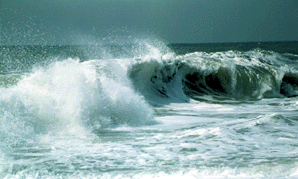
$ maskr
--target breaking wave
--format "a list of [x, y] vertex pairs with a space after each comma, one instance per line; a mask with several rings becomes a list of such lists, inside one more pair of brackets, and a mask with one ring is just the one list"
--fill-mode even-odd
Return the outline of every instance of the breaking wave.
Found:
[[[19, 145], [34, 143], [36, 137], [40, 134], [49, 134], [53, 135], [63, 133], [70, 135], [82, 135], [94, 130], [122, 125], [133, 126], [156, 124], [153, 110], [150, 105], [161, 105], [176, 102], [188, 102], [192, 100], [206, 100], [206, 96], [215, 99], [252, 99], [294, 97], [298, 95], [298, 68], [296, 64], [297, 55], [289, 54], [283, 54], [258, 49], [244, 52], [237, 51], [215, 52], [197, 52], [177, 55], [165, 47], [160, 48], [144, 44], [134, 57], [132, 52], [125, 57], [89, 59], [85, 61], [78, 59], [71, 58], [60, 60], [52, 60], [44, 66], [34, 68], [30, 71], [16, 74], [4, 74], [0, 76], [0, 137], [2, 148]], [[145, 49], [145, 54], [140, 52]]]
[[[87, 135], [89, 131], [110, 127], [122, 125], [135, 126], [155, 124], [152, 110], [143, 97], [135, 92], [126, 76], [122, 74], [124, 71], [119, 66], [116, 61], [108, 61], [94, 60], [81, 62], [77, 59], [67, 59], [62, 61], [56, 61], [45, 67], [36, 68], [30, 73], [25, 74], [17, 80], [13, 80], [15, 84], [7, 84], [0, 88], [0, 132], [1, 148], [32, 144], [39, 135], [47, 134], [54, 135], [60, 134], [80, 136]], [[11, 77], [6, 78], [11, 79]]]
[[292, 97], [298, 95], [298, 71], [295, 65], [295, 60], [286, 57], [277, 53], [273, 52], [256, 49], [256, 50], [246, 52], [232, 51], [211, 53], [199, 52], [191, 53], [169, 58], [162, 57], [159, 59], [141, 60], [134, 63], [128, 71], [128, 75], [131, 79], [136, 89], [142, 93], [151, 103], [162, 102], [178, 102], [189, 101], [190, 99], [201, 100], [203, 96], [211, 96], [217, 98], [250, 99], [273, 98]]

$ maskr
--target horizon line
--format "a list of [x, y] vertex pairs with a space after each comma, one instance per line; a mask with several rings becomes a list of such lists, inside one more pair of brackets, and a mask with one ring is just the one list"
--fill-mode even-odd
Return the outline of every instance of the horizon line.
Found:
[[[280, 43], [284, 42], [289, 43], [298, 42], [298, 40], [277, 40], [275, 41], [240, 41], [222, 42], [175, 42], [165, 44], [167, 45], [188, 45], [205, 44], [225, 44], [244, 43]], [[121, 43], [123, 44], [111, 43], [99, 44], [93, 43], [95, 44], [0, 44], [1, 48], [3, 46], [97, 46], [114, 45], [134, 45], [134, 43]]]

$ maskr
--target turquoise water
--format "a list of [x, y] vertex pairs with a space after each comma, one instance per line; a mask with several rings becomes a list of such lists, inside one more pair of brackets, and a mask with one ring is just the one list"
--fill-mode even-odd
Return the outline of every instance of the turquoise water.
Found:
[[298, 178], [297, 128], [298, 124], [298, 89], [297, 42], [252, 43], [200, 44], [167, 44], [143, 42], [138, 44], [94, 46], [1, 46], [0, 92], [0, 178], [213, 178]]

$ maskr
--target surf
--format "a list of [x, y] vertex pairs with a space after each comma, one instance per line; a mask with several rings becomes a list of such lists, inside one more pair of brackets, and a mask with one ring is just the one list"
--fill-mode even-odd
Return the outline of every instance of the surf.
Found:
[[[174, 47], [160, 43], [151, 43], [142, 41], [136, 44], [93, 46], [65, 46], [5, 47], [0, 58], [5, 58], [1, 63], [0, 80], [0, 177], [10, 178], [23, 177], [35, 178], [42, 177], [52, 178], [95, 177], [112, 178], [116, 176], [122, 178], [136, 178], [140, 176], [155, 177], [213, 176], [228, 177], [242, 176], [275, 177], [295, 177], [297, 173], [297, 157], [295, 141], [297, 137], [297, 96], [297, 54], [288, 51], [283, 52], [257, 48], [241, 49], [243, 45], [235, 44], [230, 50], [231, 44], [225, 46], [208, 44], [203, 49], [200, 45], [178, 45]], [[224, 50], [213, 49], [214, 45]], [[25, 63], [25, 67], [20, 67], [20, 62]]]
[[[233, 99], [234, 100], [259, 100], [265, 98], [281, 98], [298, 96], [298, 68], [295, 64], [297, 56], [288, 53], [284, 54], [258, 49], [247, 51], [238, 51], [234, 50], [219, 52], [193, 52], [179, 55], [162, 43], [158, 46], [146, 43], [135, 45], [123, 46], [118, 51], [127, 53], [122, 56], [118, 52], [115, 56], [111, 54], [104, 56], [88, 56], [93, 58], [84, 59], [55, 57], [47, 58], [22, 72], [1, 73], [1, 93], [0, 97], [2, 137], [7, 138], [14, 138], [10, 134], [19, 139], [13, 139], [7, 143], [12, 143], [25, 140], [22, 136], [29, 139], [36, 134], [45, 133], [57, 133], [64, 132], [72, 134], [84, 134], [78, 131], [89, 131], [123, 125], [134, 126], [149, 125], [158, 123], [154, 118], [153, 107], [173, 103], [188, 103], [192, 101], [216, 101]], [[17, 135], [12, 132], [16, 125], [26, 130]], [[111, 51], [101, 49], [100, 52]]]

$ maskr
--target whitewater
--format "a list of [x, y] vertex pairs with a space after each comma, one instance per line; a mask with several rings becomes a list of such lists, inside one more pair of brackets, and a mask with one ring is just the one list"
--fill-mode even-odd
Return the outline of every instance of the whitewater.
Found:
[[158, 41], [138, 41], [132, 44], [62, 46], [0, 46], [0, 178], [189, 178], [298, 178], [298, 57], [298, 42], [195, 44], [174, 44], [166, 45]]

